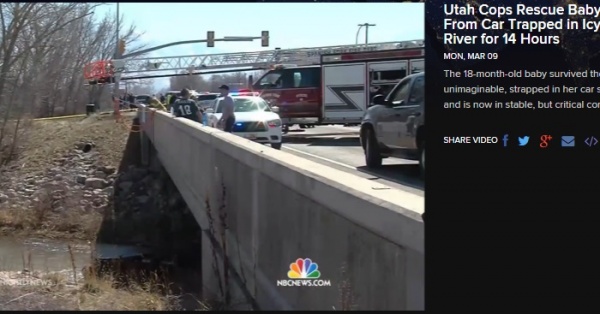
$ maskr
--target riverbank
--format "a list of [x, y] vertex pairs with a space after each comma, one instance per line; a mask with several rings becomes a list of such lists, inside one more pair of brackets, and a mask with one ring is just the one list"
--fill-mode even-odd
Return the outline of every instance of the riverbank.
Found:
[[[165, 289], [169, 284], [159, 281], [151, 275], [124, 285], [108, 276], [96, 276], [97, 271], [90, 269], [92, 245], [95, 241], [105, 214], [113, 212], [113, 189], [129, 134], [126, 124], [117, 124], [112, 116], [93, 116], [85, 119], [34, 121], [23, 133], [14, 159], [0, 170], [0, 240], [0, 278], [0, 309], [7, 310], [162, 310], [177, 309], [178, 303], [173, 293]], [[53, 242], [47, 239], [61, 239]]]
[[23, 134], [16, 156], [9, 164], [1, 169], [0, 196], [0, 236], [28, 236], [41, 238], [94, 240], [104, 214], [111, 206], [113, 191], [112, 185], [117, 175], [116, 170], [121, 161], [129, 131], [125, 125], [115, 123], [114, 117], [109, 116], [94, 116], [81, 120], [53, 120], [33, 122]]
[[110, 278], [102, 278], [88, 274], [85, 278], [80, 278], [78, 283], [73, 282], [73, 276], [64, 271], [44, 274], [32, 272], [0, 272], [0, 309], [19, 311], [26, 310], [174, 310], [178, 308], [177, 298], [173, 297], [161, 290], [162, 285], [149, 279], [145, 285], [132, 285], [117, 288], [116, 282]]

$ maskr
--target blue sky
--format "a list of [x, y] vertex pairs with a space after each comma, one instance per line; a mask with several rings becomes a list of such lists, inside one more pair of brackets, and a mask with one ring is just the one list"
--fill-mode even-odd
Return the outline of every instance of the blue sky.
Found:
[[[369, 22], [378, 25], [369, 29], [369, 43], [407, 40], [424, 38], [424, 3], [418, 3], [120, 3], [120, 12], [124, 17], [126, 25], [134, 23], [139, 31], [143, 33], [142, 42], [150, 46], [158, 45], [171, 42], [206, 38], [206, 31], [215, 31], [215, 38], [227, 36], [260, 36], [262, 30], [268, 30], [270, 34], [270, 48], [261, 47], [260, 41], [246, 42], [216, 42], [214, 48], [209, 48], [204, 44], [192, 44], [166, 48], [155, 52], [149, 56], [156, 57], [268, 50], [279, 46], [281, 49], [354, 44], [358, 28], [357, 24]], [[96, 14], [115, 14], [116, 4], [111, 2], [96, 9]], [[155, 79], [158, 88], [168, 85], [168, 79]], [[364, 27], [359, 36], [359, 43], [364, 43]]]

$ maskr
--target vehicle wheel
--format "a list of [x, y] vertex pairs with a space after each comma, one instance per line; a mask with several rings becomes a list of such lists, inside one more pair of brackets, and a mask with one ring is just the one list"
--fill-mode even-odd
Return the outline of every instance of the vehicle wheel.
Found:
[[288, 125], [283, 125], [282, 128], [282, 132], [283, 134], [287, 134], [289, 132], [289, 128]]
[[307, 127], [307, 125], [301, 124], [298, 126], [302, 129], [306, 129]]
[[282, 143], [280, 142], [278, 143], [271, 143], [271, 147], [274, 149], [280, 150], [282, 146]]
[[365, 132], [365, 137], [366, 141], [365, 150], [366, 165], [370, 168], [376, 168], [381, 167], [382, 163], [382, 157], [379, 151], [378, 145], [373, 131], [368, 128]]
[[425, 143], [422, 143], [420, 151], [419, 163], [419, 167], [420, 173], [421, 178], [424, 178], [425, 172]]

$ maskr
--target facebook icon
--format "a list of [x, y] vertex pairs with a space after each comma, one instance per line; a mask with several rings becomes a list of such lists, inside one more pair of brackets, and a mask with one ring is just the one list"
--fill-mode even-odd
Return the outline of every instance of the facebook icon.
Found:
[[508, 134], [505, 134], [502, 139], [504, 147], [507, 147], [508, 139]]

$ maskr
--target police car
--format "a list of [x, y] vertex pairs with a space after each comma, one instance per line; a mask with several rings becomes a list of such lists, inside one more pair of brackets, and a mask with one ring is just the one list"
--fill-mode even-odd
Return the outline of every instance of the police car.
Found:
[[[234, 111], [236, 120], [233, 129], [234, 134], [259, 143], [270, 144], [273, 149], [280, 149], [282, 144], [282, 123], [278, 113], [278, 107], [269, 107], [269, 104], [256, 93], [229, 93], [234, 101], [235, 107]], [[223, 97], [218, 97], [214, 102], [212, 108], [207, 108], [205, 112], [208, 116], [208, 125], [216, 128], [221, 117], [223, 109], [222, 104]]]

